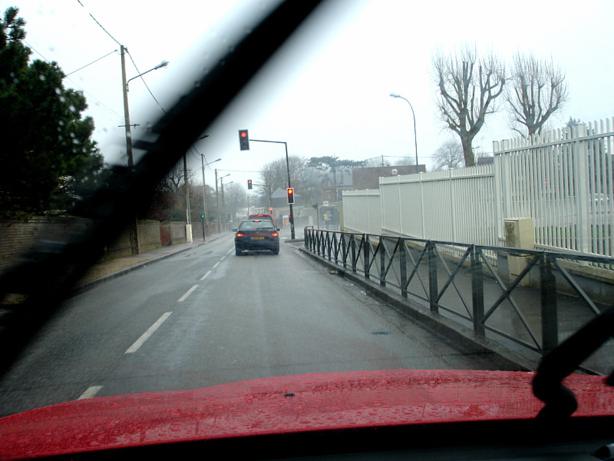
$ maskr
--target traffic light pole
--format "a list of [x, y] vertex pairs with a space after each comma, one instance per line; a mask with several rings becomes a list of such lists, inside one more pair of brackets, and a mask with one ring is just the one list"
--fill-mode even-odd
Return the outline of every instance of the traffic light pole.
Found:
[[[291, 182], [289, 164], [289, 159], [287, 146], [287, 142], [283, 141], [263, 140], [251, 139], [250, 137], [249, 141], [252, 142], [273, 143], [278, 144], [284, 144], [285, 150], [286, 163], [287, 171], [287, 186], [288, 188], [292, 187]], [[293, 212], [293, 204], [289, 204], [289, 218], [291, 229], [291, 239], [294, 240], [295, 238], [294, 215]]]

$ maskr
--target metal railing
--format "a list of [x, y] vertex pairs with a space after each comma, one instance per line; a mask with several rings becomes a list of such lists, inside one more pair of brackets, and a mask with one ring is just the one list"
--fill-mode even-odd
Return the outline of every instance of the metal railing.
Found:
[[[558, 345], [561, 334], [559, 315], [559, 290], [561, 283], [566, 283], [573, 296], [574, 310], [578, 304], [587, 306], [582, 314], [586, 321], [595, 316], [601, 311], [569, 269], [569, 263], [581, 264], [598, 263], [610, 266], [614, 263], [614, 258], [581, 254], [522, 249], [359, 233], [332, 231], [307, 227], [304, 231], [306, 249], [347, 271], [360, 274], [383, 287], [390, 286], [397, 288], [403, 298], [410, 298], [419, 302], [434, 314], [447, 313], [469, 326], [477, 336], [484, 337], [488, 331], [543, 355]], [[520, 265], [517, 274], [506, 276], [493, 263], [493, 254], [495, 258], [503, 256]], [[454, 307], [449, 303], [451, 292], [456, 294]], [[504, 316], [500, 312], [504, 304], [508, 307]], [[518, 302], [517, 297], [522, 297], [524, 302]]]

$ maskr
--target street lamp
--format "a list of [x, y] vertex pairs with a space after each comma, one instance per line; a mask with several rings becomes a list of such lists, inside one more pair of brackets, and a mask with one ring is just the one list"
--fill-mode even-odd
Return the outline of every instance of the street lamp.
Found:
[[202, 197], [203, 205], [203, 220], [202, 224], [203, 242], [205, 241], [205, 234], [206, 212], [206, 196], [205, 173], [205, 165], [209, 166], [214, 163], [221, 161], [221, 157], [211, 162], [207, 163], [205, 160], [205, 156], [201, 152], [200, 156], [201, 156], [202, 171], [203, 189]]
[[150, 72], [167, 66], [169, 61], [163, 61], [159, 64], [127, 80], [126, 80], [125, 57], [126, 48], [122, 45], [120, 48], [122, 71], [122, 87], [124, 107], [124, 122], [126, 141], [126, 145], [128, 160], [128, 165], [131, 169], [133, 166], [132, 140], [130, 119], [129, 114], [128, 96], [129, 86], [129, 82]]
[[[128, 83], [135, 78], [142, 76], [144, 74], [168, 65], [168, 61], [164, 61], [158, 65], [126, 81], [125, 56], [126, 48], [122, 45], [120, 45], [120, 49], [122, 72], [122, 86], [124, 113], [124, 121], [126, 144], [126, 148], [128, 160], [128, 166], [131, 172], [134, 165], [132, 147], [132, 140], [128, 101]], [[138, 237], [137, 220], [135, 216], [134, 223], [129, 226], [129, 237], [131, 245], [131, 250], [132, 254], [140, 254]]]
[[[225, 199], [224, 194], [224, 187], [223, 178], [230, 175], [231, 174], [227, 174], [227, 175], [221, 177], [220, 180], [221, 191], [222, 203], [222, 209], [224, 213], [224, 217], [226, 217]], [[234, 183], [234, 181], [231, 181], [226, 184], [228, 185]]]
[[397, 98], [405, 100], [408, 104], [411, 110], [413, 119], [414, 136], [415, 146], [416, 168], [416, 174], [418, 171], [418, 155], [417, 144], [416, 123], [416, 119], [413, 107], [410, 101], [406, 98], [400, 95], [395, 93], [391, 93], [390, 96], [394, 98]]
[[[216, 190], [216, 207], [217, 215], [218, 227], [218, 231], [221, 232], [221, 222], [219, 210], [220, 210], [218, 187], [218, 171], [219, 170], [215, 169], [215, 178], [216, 182], [215, 186]], [[222, 181], [224, 177], [230, 176], [230, 173], [220, 177], [220, 181]]]

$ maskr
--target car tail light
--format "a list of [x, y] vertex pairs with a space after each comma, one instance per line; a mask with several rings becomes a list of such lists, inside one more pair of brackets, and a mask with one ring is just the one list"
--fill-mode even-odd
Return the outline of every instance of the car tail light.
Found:
[[272, 237], [278, 237], [279, 235], [279, 233], [275, 231], [274, 230], [271, 234]]
[[245, 234], [241, 232], [237, 232], [236, 235], [237, 238], [241, 238], [245, 236]]

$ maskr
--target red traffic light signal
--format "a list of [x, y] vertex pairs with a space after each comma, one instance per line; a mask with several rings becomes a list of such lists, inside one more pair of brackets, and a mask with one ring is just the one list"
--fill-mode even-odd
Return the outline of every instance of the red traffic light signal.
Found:
[[248, 190], [251, 190], [253, 185], [252, 182], [251, 178], [250, 180], [249, 178], [247, 181]]
[[249, 150], [249, 139], [248, 130], [239, 130], [239, 132], [240, 150]]
[[294, 204], [294, 188], [292, 187], [288, 187], [287, 190], [288, 204]]

